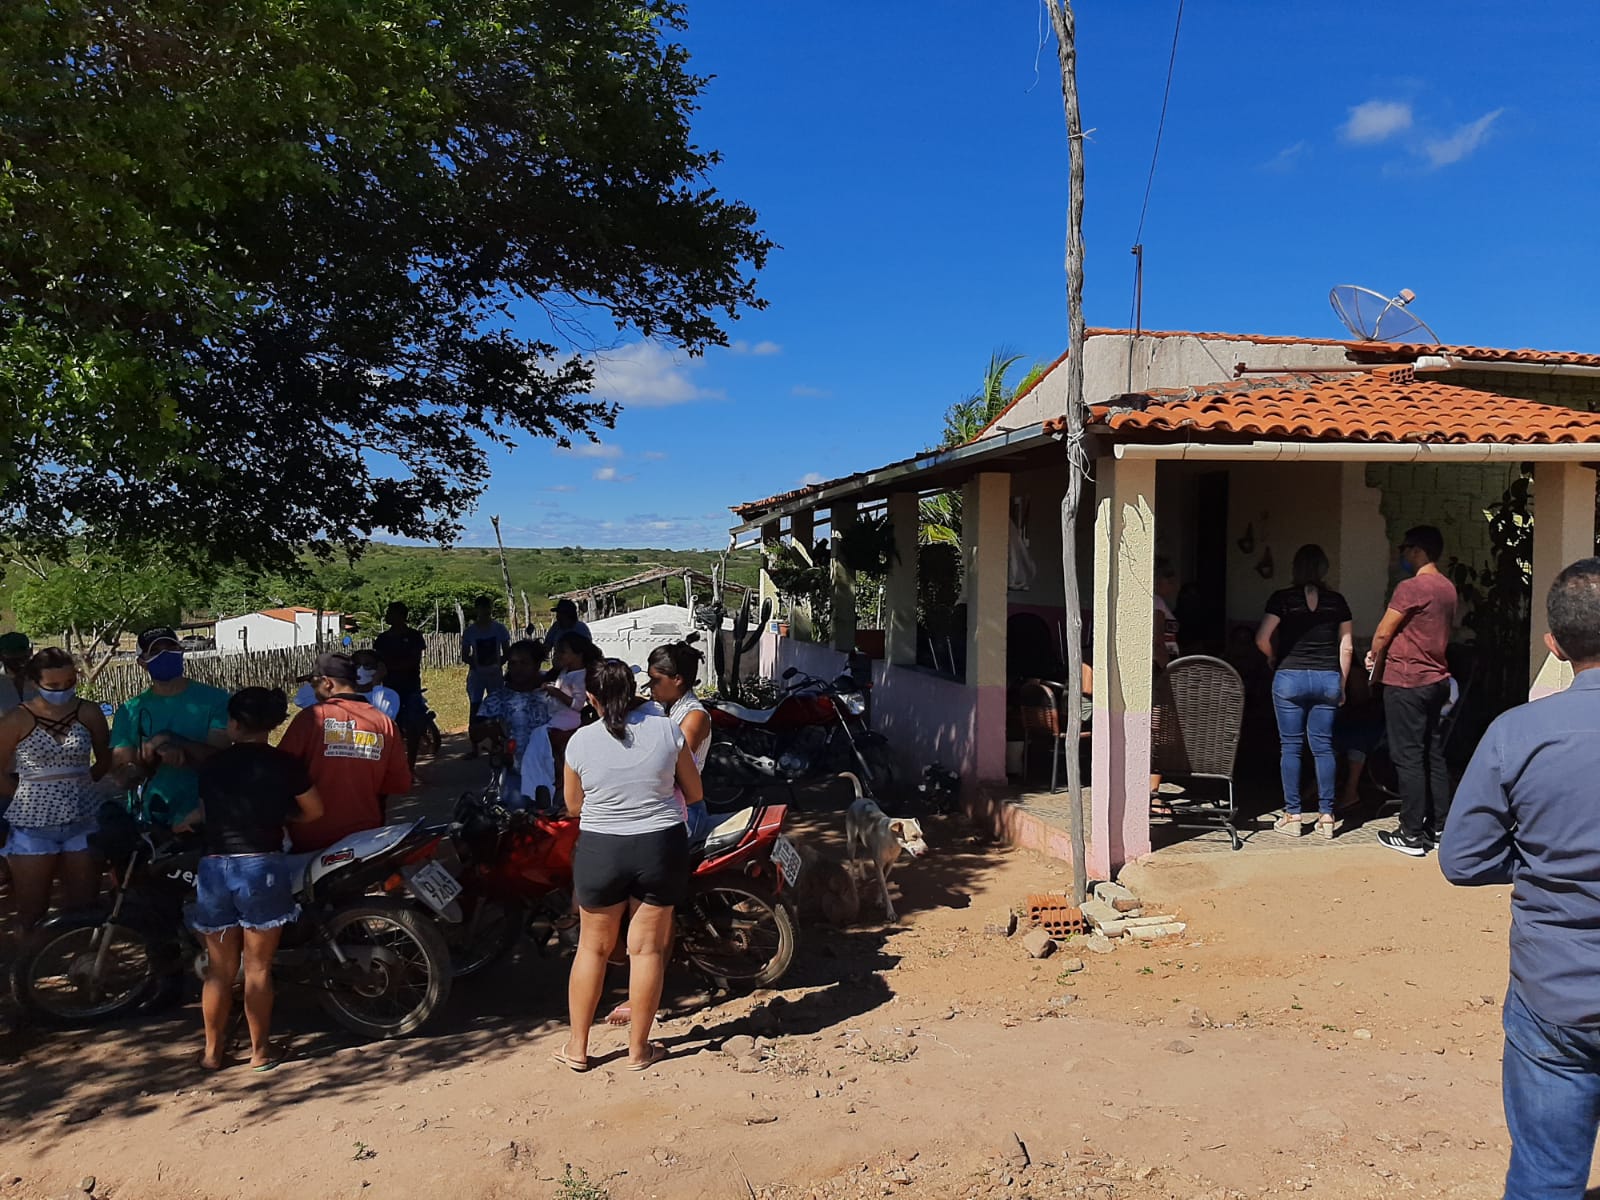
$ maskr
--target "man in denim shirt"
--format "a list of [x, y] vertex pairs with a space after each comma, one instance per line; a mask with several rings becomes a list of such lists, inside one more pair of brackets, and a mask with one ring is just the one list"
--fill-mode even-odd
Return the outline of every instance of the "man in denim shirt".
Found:
[[1600, 1122], [1600, 814], [1595, 789], [1600, 776], [1600, 558], [1574, 562], [1553, 582], [1548, 599], [1548, 649], [1575, 669], [1570, 689], [1502, 714], [1487, 731], [1460, 783], [1439, 850], [1440, 865], [1450, 882], [1462, 885], [1512, 884], [1511, 981], [1504, 1007], [1503, 1095], [1512, 1148], [1505, 1200], [1578, 1200], [1584, 1195]]

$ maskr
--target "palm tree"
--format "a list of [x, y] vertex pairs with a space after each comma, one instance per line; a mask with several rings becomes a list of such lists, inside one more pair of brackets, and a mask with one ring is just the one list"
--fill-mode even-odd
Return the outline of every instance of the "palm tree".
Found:
[[[1048, 368], [1043, 364], [1036, 364], [1027, 372], [1018, 388], [1008, 386], [1006, 376], [1024, 356], [1002, 350], [993, 351], [979, 391], [947, 408], [940, 449], [956, 448], [973, 440], [997, 419], [1018, 394], [1028, 389]], [[961, 497], [959, 492], [946, 492], [922, 500], [920, 506], [921, 541], [925, 544], [960, 544]]]

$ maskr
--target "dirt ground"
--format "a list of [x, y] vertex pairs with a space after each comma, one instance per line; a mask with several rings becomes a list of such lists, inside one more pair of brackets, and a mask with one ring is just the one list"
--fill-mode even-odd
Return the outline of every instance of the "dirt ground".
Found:
[[[563, 1033], [565, 961], [527, 953], [457, 987], [439, 1027], [403, 1042], [356, 1046], [292, 996], [282, 998], [279, 1021], [292, 1059], [272, 1074], [198, 1072], [198, 1009], [190, 1007], [91, 1033], [20, 1033], [0, 1047], [0, 1196], [59, 1199], [92, 1175], [97, 1197], [555, 1197], [566, 1200], [690, 1197], [793, 1200], [875, 1196], [1176, 1198], [1275, 1195], [1467, 1197], [1497, 1196], [1508, 1147], [1498, 1099], [1499, 999], [1505, 985], [1506, 890], [1452, 890], [1434, 867], [1371, 846], [1159, 857], [1124, 874], [1148, 904], [1188, 921], [1183, 937], [1099, 956], [1072, 944], [1043, 962], [1026, 958], [1019, 939], [984, 934], [986, 916], [1066, 882], [1062, 863], [986, 844], [954, 817], [927, 822], [931, 854], [894, 874], [899, 926], [804, 927], [795, 968], [779, 990], [702, 1007], [680, 980], [660, 1032], [673, 1057], [644, 1075], [621, 1070], [622, 1033], [597, 1033], [598, 1068], [576, 1076], [550, 1061]], [[800, 814], [792, 836], [822, 853], [841, 853], [841, 816]], [[432, 795], [446, 795], [471, 775], [472, 763], [431, 767]], [[754, 1054], [721, 1049], [731, 1038], [756, 1038]]]

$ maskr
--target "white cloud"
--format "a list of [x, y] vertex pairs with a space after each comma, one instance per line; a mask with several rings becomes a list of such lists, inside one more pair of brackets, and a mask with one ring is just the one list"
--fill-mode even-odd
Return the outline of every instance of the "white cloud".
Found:
[[593, 478], [600, 482], [626, 482], [632, 480], [634, 476], [621, 474], [617, 468], [612, 466], [598, 468], [594, 473]]
[[1372, 144], [1381, 142], [1411, 127], [1413, 117], [1412, 109], [1409, 103], [1383, 100], [1370, 100], [1349, 109], [1349, 117], [1341, 129], [1341, 136], [1348, 142], [1360, 144]]
[[571, 493], [577, 491], [576, 485], [567, 484], [557, 484], [549, 486], [542, 490], [555, 493]]
[[773, 341], [764, 340], [753, 343], [743, 340], [735, 340], [729, 347], [730, 351], [737, 355], [770, 356], [779, 355], [782, 351], [781, 345]]
[[645, 341], [627, 345], [615, 351], [603, 352], [595, 357], [595, 395], [627, 406], [644, 407], [670, 406], [702, 400], [723, 398], [724, 392], [700, 387], [691, 376], [703, 366], [704, 360], [681, 356], [656, 343]]
[[791, 390], [791, 395], [801, 398], [827, 398], [832, 394], [826, 389], [814, 387], [807, 385], [795, 385]]
[[557, 447], [557, 452], [574, 455], [581, 458], [602, 459], [617, 459], [623, 457], [624, 452], [621, 447], [613, 443], [582, 442], [571, 447], [563, 448]]
[[810, 486], [826, 482], [827, 477], [817, 472], [809, 472], [802, 476], [799, 482], [799, 486]]
[[1310, 148], [1308, 141], [1301, 140], [1283, 149], [1261, 166], [1263, 170], [1281, 173], [1289, 172], [1308, 155]]
[[661, 461], [667, 459], [668, 455], [664, 452], [658, 451], [647, 451], [639, 456], [646, 461]]
[[1459, 127], [1449, 136], [1425, 141], [1420, 151], [1432, 167], [1440, 167], [1458, 162], [1475, 152], [1488, 136], [1491, 128], [1505, 109], [1496, 109], [1473, 121]]

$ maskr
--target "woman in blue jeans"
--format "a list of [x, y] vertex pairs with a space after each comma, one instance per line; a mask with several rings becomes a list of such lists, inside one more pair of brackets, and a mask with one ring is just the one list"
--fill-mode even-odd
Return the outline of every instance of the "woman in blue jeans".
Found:
[[1255, 643], [1275, 669], [1272, 694], [1280, 737], [1284, 813], [1274, 828], [1298, 836], [1303, 832], [1300, 785], [1303, 746], [1308, 742], [1314, 759], [1319, 801], [1318, 835], [1331, 839], [1335, 832], [1336, 761], [1332, 741], [1335, 716], [1342, 703], [1353, 651], [1353, 618], [1344, 597], [1324, 584], [1330, 561], [1319, 545], [1302, 545], [1293, 558], [1292, 585], [1271, 595]]

